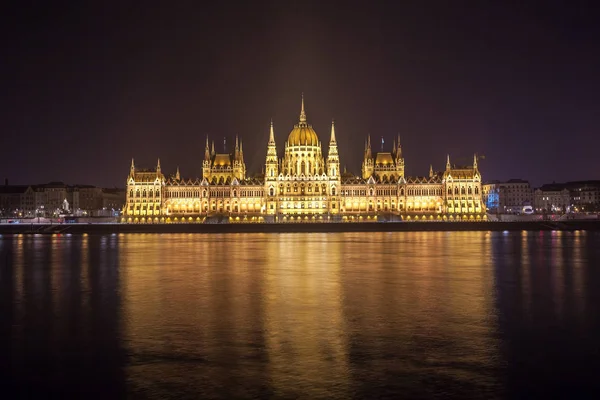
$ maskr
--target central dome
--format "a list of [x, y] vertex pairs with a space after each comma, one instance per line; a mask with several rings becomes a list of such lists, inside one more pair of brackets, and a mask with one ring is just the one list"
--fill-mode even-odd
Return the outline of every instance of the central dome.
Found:
[[295, 125], [288, 138], [288, 145], [293, 146], [318, 146], [318, 137], [316, 133], [313, 128], [305, 123], [304, 124], [300, 123], [302, 124]]
[[299, 124], [295, 125], [293, 129], [290, 133], [288, 139], [288, 146], [317, 146], [319, 142], [318, 137], [312, 126], [306, 123], [306, 113], [305, 115], [303, 96], [302, 98], [301, 112], [300, 115]]

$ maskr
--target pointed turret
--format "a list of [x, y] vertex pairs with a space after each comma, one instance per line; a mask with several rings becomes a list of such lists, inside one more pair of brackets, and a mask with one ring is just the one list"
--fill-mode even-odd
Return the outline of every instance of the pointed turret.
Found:
[[336, 142], [335, 131], [334, 120], [332, 120], [331, 134], [330, 143], [338, 143]]
[[278, 164], [276, 145], [274, 137], [274, 132], [273, 119], [270, 120], [269, 137], [266, 160], [266, 165], [265, 163], [267, 174], [266, 181], [272, 181], [276, 180], [278, 173], [281, 168], [280, 164]]
[[157, 173], [160, 173], [161, 171], [160, 158], [158, 158], [156, 170]]
[[301, 110], [299, 119], [300, 123], [306, 123], [306, 115], [304, 105], [304, 99], [303, 94], [302, 92], [301, 106]]
[[210, 159], [210, 155], [209, 140], [207, 135], [206, 139], [205, 152], [205, 161], [209, 161]]
[[275, 145], [274, 132], [273, 121], [271, 117], [270, 124], [270, 131], [269, 140], [268, 144], [271, 145]]
[[402, 148], [400, 140], [400, 136], [398, 133], [397, 139], [397, 143], [396, 158], [398, 159], [403, 158], [402, 153]]
[[396, 146], [396, 141], [394, 138], [393, 143], [392, 149], [392, 153], [395, 157], [397, 151]]
[[235, 139], [234, 156], [234, 160], [239, 160], [240, 156], [239, 145], [239, 139], [237, 133]]
[[132, 158], [131, 162], [130, 171], [131, 175], [133, 175], [135, 171], [134, 158]]
[[446, 170], [450, 170], [451, 169], [450, 158], [448, 153], [447, 157]]
[[478, 168], [478, 164], [477, 155], [475, 154], [474, 153], [473, 169], [477, 170]]
[[434, 175], [433, 168], [431, 164], [430, 165], [429, 177], [432, 178]]
[[178, 165], [177, 167], [175, 177], [176, 180], [180, 180], [180, 173]]
[[214, 139], [211, 144], [212, 144], [211, 149], [211, 156], [215, 156], [216, 153], [215, 152]]
[[335, 132], [335, 125], [334, 120], [332, 120], [331, 133], [327, 163], [328, 177], [335, 179], [339, 179], [340, 175], [340, 167], [339, 158], [336, 139]]
[[374, 171], [374, 164], [373, 166], [374, 161], [372, 157], [371, 144], [370, 134], [369, 134], [365, 143], [365, 148], [364, 157], [362, 165], [362, 176], [365, 180], [371, 177]]

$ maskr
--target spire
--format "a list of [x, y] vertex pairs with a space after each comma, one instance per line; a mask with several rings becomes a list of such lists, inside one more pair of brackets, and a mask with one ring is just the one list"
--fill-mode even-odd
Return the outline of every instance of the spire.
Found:
[[335, 130], [334, 124], [334, 120], [332, 120], [331, 132], [331, 136], [330, 143], [336, 143]]
[[178, 165], [177, 168], [175, 178], [176, 180], [180, 180], [180, 173]]
[[161, 172], [160, 158], [158, 158], [156, 170], [156, 172]]
[[396, 145], [396, 141], [394, 138], [393, 143], [392, 150], [392, 154], [396, 155], [396, 150], [397, 152]]
[[433, 169], [431, 164], [430, 163], [430, 167], [429, 176], [430, 178], [433, 177], [434, 174]]
[[446, 169], [449, 170], [451, 169], [450, 158], [448, 153], [447, 158]]
[[207, 135], [206, 139], [205, 152], [205, 160], [208, 161], [210, 160], [210, 155], [209, 140]]
[[400, 136], [398, 133], [397, 138], [397, 146], [396, 157], [397, 159], [402, 158], [402, 149], [400, 140]]
[[243, 144], [241, 140], [240, 141], [240, 145], [239, 152], [242, 153], [243, 153]]
[[478, 167], [477, 159], [477, 155], [475, 154], [474, 153], [473, 169], [477, 169]]
[[366, 158], [369, 158], [369, 160], [372, 156], [371, 149], [371, 145], [370, 134], [369, 134], [367, 139], [367, 143]]
[[211, 154], [214, 156], [215, 154], [214, 139], [212, 142]]
[[274, 132], [273, 121], [271, 117], [270, 125], [270, 129], [269, 144], [275, 144], [274, 136]]
[[132, 158], [131, 162], [131, 166], [130, 168], [131, 172], [134, 172], [135, 168], [134, 162], [134, 158]]
[[236, 133], [235, 140], [234, 155], [234, 159], [237, 160], [239, 159], [240, 152], [239, 151], [239, 139], [237, 134]]
[[305, 123], [306, 121], [306, 115], [304, 105], [304, 99], [303, 94], [302, 92], [301, 108], [300, 119], [299, 117], [300, 123]]

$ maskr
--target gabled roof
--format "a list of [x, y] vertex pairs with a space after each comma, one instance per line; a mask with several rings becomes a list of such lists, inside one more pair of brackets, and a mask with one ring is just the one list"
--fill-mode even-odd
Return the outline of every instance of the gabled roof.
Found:
[[216, 154], [214, 158], [213, 165], [218, 166], [231, 166], [231, 159], [229, 154]]
[[390, 152], [380, 152], [376, 154], [375, 164], [394, 165], [394, 161]]
[[418, 176], [414, 177], [407, 177], [405, 181], [409, 184], [440, 184], [441, 182], [441, 177], [437, 175], [435, 175], [431, 177]]
[[341, 182], [343, 184], [349, 184], [347, 185], [354, 184], [366, 184], [367, 181], [361, 177], [356, 176], [352, 176], [350, 177], [344, 177]]
[[4, 186], [0, 186], [0, 194], [21, 194], [25, 193], [30, 186], [28, 185], [6, 185]]

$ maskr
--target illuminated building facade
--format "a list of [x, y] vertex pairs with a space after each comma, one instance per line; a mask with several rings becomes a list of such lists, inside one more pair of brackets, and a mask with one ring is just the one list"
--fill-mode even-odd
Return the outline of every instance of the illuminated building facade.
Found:
[[127, 200], [124, 208], [122, 221], [130, 223], [208, 222], [267, 222], [413, 220], [481, 220], [486, 218], [481, 179], [476, 156], [471, 166], [459, 167], [451, 165], [449, 156], [444, 171], [434, 172], [432, 167], [427, 177], [405, 177], [405, 164], [399, 139], [395, 141], [391, 152], [372, 153], [370, 137], [366, 139], [361, 176], [354, 176], [341, 171], [334, 123], [332, 123], [327, 156], [323, 156], [321, 140], [307, 120], [303, 99], [299, 120], [284, 143], [284, 157], [278, 158], [273, 125], [271, 121], [264, 174], [259, 177], [247, 177], [242, 144], [237, 138], [233, 153], [215, 153], [214, 141], [210, 147], [207, 138], [201, 178], [183, 180], [178, 168], [174, 176], [166, 177], [162, 172], [159, 160], [154, 170], [140, 170], [135, 167], [133, 159], [127, 181]]

